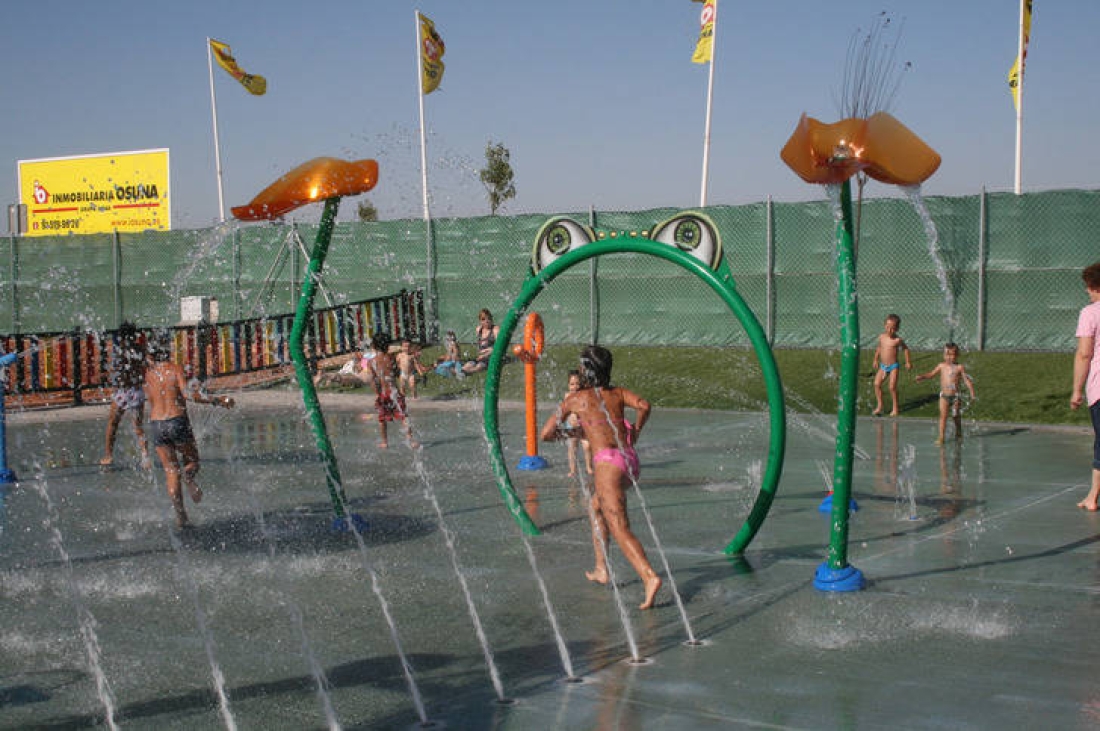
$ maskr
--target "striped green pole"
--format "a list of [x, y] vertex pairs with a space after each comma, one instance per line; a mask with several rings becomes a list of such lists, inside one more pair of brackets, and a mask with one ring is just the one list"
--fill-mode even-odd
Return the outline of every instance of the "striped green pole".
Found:
[[289, 347], [298, 383], [302, 393], [306, 413], [325, 467], [326, 480], [337, 521], [346, 519], [345, 505], [346, 501], [335, 455], [329, 439], [323, 413], [321, 409], [303, 346], [303, 339], [311, 315], [318, 282], [333, 232], [340, 197], [326, 199], [315, 243], [311, 252], [291, 331]]
[[818, 568], [814, 584], [819, 589], [829, 591], [852, 591], [862, 589], [864, 585], [863, 573], [848, 565], [847, 554], [848, 532], [859, 372], [859, 323], [852, 221], [851, 188], [849, 180], [844, 180], [841, 190], [841, 216], [836, 228], [837, 244], [838, 307], [841, 339], [841, 367], [839, 380], [836, 449], [834, 458], [833, 491], [830, 517], [831, 529], [827, 561]]

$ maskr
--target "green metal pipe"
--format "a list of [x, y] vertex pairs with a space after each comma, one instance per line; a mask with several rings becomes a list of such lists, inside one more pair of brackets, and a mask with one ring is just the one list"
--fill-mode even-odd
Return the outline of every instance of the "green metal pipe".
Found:
[[839, 381], [836, 448], [834, 463], [830, 543], [828, 553], [828, 567], [835, 570], [847, 567], [848, 530], [855, 434], [859, 371], [859, 319], [852, 223], [851, 183], [845, 179], [841, 189], [841, 217], [837, 224], [837, 250], [836, 263], [838, 282], [838, 308], [841, 339], [841, 364]]
[[315, 243], [312, 249], [301, 291], [290, 336], [289, 349], [308, 418], [324, 465], [327, 484], [336, 518], [346, 518], [346, 496], [343, 489], [336, 459], [328, 434], [324, 418], [303, 346], [303, 340], [313, 308], [317, 285], [333, 232], [340, 198], [334, 197], [326, 200]]
[[498, 488], [507, 507], [526, 535], [539, 535], [539, 530], [527, 513], [512, 483], [503, 458], [498, 421], [499, 380], [504, 359], [512, 336], [527, 307], [552, 280], [571, 267], [588, 259], [611, 253], [639, 253], [665, 259], [695, 274], [714, 290], [736, 315], [752, 342], [765, 380], [769, 404], [770, 432], [769, 452], [760, 492], [744, 525], [723, 552], [730, 554], [740, 553], [752, 539], [765, 519], [776, 492], [784, 458], [786, 426], [783, 390], [775, 360], [762, 327], [737, 291], [727, 269], [717, 272], [674, 247], [646, 239], [630, 237], [598, 241], [584, 245], [564, 255], [539, 272], [528, 277], [502, 324], [486, 373], [484, 411], [484, 425], [491, 465], [498, 482]]

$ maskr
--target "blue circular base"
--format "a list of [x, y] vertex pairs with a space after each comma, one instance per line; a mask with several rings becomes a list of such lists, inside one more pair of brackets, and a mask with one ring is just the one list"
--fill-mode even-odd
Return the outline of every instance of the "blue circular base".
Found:
[[850, 565], [840, 569], [831, 569], [826, 562], [819, 566], [815, 572], [814, 581], [814, 587], [822, 591], [841, 592], [859, 591], [865, 588], [865, 579], [862, 572]]
[[548, 464], [546, 460], [540, 456], [535, 455], [533, 456], [524, 456], [517, 465], [517, 469], [527, 471], [531, 471], [544, 469], [548, 467]]
[[17, 477], [12, 469], [4, 468], [0, 470], [0, 484], [13, 484], [17, 482]]
[[331, 525], [332, 532], [348, 532], [353, 524], [357, 532], [362, 533], [366, 531], [368, 527], [367, 521], [361, 516], [353, 513], [348, 516], [342, 517], [335, 517]]
[[[818, 507], [818, 511], [824, 513], [829, 513], [832, 511], [833, 501], [833, 494], [830, 492]], [[858, 511], [859, 507], [857, 503], [854, 499], [850, 498], [849, 503], [849, 511], [854, 512]]]

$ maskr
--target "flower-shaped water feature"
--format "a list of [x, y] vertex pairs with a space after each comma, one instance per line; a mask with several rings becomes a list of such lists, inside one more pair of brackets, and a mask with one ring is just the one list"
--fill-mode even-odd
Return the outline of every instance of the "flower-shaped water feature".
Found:
[[[378, 163], [369, 159], [351, 162], [328, 157], [319, 157], [300, 165], [267, 187], [247, 205], [232, 208], [233, 215], [240, 220], [252, 221], [278, 218], [303, 205], [324, 200], [325, 205], [303, 283], [290, 336], [289, 348], [306, 410], [326, 471], [326, 479], [335, 514], [334, 528], [343, 529], [348, 525], [345, 507], [346, 501], [337, 464], [304, 351], [303, 340], [311, 312], [317, 285], [331, 239], [340, 198], [370, 191], [378, 182]], [[352, 514], [351, 520], [364, 526], [360, 517]]]
[[902, 185], [919, 185], [939, 168], [940, 156], [900, 122], [888, 113], [878, 112], [865, 119], [851, 118], [827, 125], [803, 114], [794, 132], [781, 151], [782, 160], [806, 182], [840, 186], [840, 213], [836, 231], [836, 258], [841, 345], [841, 368], [838, 393], [838, 418], [831, 513], [831, 533], [828, 558], [817, 570], [814, 583], [817, 588], [828, 591], [849, 591], [862, 589], [865, 582], [861, 572], [847, 563], [848, 523], [856, 418], [859, 366], [859, 333], [858, 300], [856, 289], [850, 178], [859, 171], [883, 183]]

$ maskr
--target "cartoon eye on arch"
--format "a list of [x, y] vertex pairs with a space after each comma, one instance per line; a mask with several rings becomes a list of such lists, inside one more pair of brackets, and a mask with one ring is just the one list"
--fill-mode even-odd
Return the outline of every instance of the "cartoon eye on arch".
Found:
[[554, 261], [569, 252], [579, 247], [594, 241], [596, 237], [594, 231], [589, 227], [567, 218], [559, 218], [548, 221], [540, 230], [536, 238], [532, 258], [532, 270], [537, 273]]
[[707, 216], [697, 212], [682, 212], [660, 224], [656, 225], [650, 238], [655, 241], [675, 246], [682, 251], [698, 259], [711, 268], [716, 270], [722, 259], [722, 248], [717, 228]]

